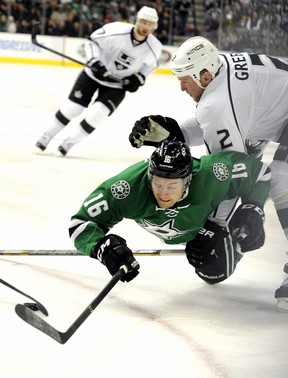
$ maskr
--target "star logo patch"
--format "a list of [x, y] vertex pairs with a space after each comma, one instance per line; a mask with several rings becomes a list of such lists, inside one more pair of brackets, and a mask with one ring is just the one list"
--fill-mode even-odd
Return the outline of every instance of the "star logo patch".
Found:
[[222, 163], [217, 163], [213, 164], [213, 172], [216, 178], [220, 181], [226, 181], [229, 177], [229, 171], [226, 165]]
[[130, 193], [130, 184], [125, 180], [120, 180], [116, 182], [111, 186], [111, 193], [114, 198], [119, 199], [125, 199]]
[[162, 239], [171, 239], [184, 234], [186, 233], [185, 231], [181, 231], [174, 227], [174, 220], [169, 220], [160, 225], [153, 224], [144, 219], [142, 221], [142, 225], [140, 224], [145, 230], [153, 234]]

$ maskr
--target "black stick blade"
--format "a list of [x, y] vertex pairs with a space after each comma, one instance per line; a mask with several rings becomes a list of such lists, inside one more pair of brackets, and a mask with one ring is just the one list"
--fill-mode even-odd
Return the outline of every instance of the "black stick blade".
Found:
[[33, 44], [38, 45], [37, 40], [36, 38], [38, 33], [39, 33], [39, 29], [40, 23], [36, 23], [38, 24], [34, 24], [34, 26], [32, 28], [31, 35], [31, 39]]
[[56, 329], [50, 325], [44, 320], [40, 317], [28, 307], [24, 305], [20, 304], [16, 304], [15, 310], [16, 314], [23, 320], [35, 328], [41, 331], [55, 340], [62, 344], [66, 343], [77, 330], [94, 310], [99, 304], [107, 295], [121, 278], [128, 272], [127, 266], [123, 265], [114, 275], [107, 284], [97, 296], [84, 310], [80, 315], [65, 332], [61, 332]]
[[18, 316], [27, 323], [29, 324], [35, 328], [41, 331], [55, 340], [62, 344], [66, 343], [66, 342], [69, 338], [69, 336], [65, 333], [63, 333], [59, 331], [50, 325], [29, 308], [24, 305], [20, 304], [16, 304], [15, 311]]

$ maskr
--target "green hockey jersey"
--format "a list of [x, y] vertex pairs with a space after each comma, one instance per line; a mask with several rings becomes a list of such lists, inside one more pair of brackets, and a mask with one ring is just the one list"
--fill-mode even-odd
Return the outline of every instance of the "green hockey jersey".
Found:
[[269, 169], [260, 161], [238, 152], [229, 152], [219, 152], [193, 160], [192, 179], [190, 184], [182, 198], [171, 208], [165, 209], [158, 206], [149, 183], [147, 171], [149, 164], [148, 160], [137, 163], [99, 185], [85, 200], [78, 212], [71, 219], [71, 224], [69, 230], [70, 236], [77, 250], [89, 255], [93, 246], [115, 225], [125, 218], [134, 220], [138, 225], [161, 239], [168, 244], [181, 244], [193, 239], [205, 223], [208, 217], [222, 201], [239, 197], [246, 203], [256, 203], [262, 207], [268, 197], [270, 178]]

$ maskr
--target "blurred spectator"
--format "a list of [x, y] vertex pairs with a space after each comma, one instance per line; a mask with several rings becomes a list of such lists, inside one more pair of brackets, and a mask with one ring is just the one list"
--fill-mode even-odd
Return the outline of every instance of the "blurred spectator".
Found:
[[[65, 35], [65, 22], [60, 23], [60, 24], [56, 21], [55, 17], [51, 16], [47, 21], [45, 27], [45, 34], [47, 35], [58, 36]], [[62, 23], [62, 29], [61, 26], [60, 26]]]
[[217, 45], [218, 41], [218, 32], [220, 24], [221, 16], [221, 11], [219, 7], [218, 8], [218, 4], [214, 3], [213, 5], [209, 7], [209, 9], [205, 12], [204, 25], [207, 36], [208, 39], [213, 43]]
[[16, 33], [17, 31], [17, 26], [15, 22], [14, 18], [11, 14], [8, 18], [7, 26], [6, 31], [10, 33]]
[[79, 37], [80, 27], [80, 23], [79, 16], [77, 10], [78, 9], [72, 8], [67, 16], [67, 18], [65, 21], [65, 35], [72, 37]]
[[31, 33], [31, 27], [29, 23], [24, 19], [19, 21], [18, 20], [17, 31], [19, 33]]
[[191, 9], [192, 3], [191, 5], [191, 0], [176, 0], [175, 7], [176, 12], [177, 10], [177, 18], [178, 34], [182, 36], [186, 35], [187, 22], [188, 20], [189, 13]]
[[87, 20], [87, 22], [84, 26], [83, 33], [83, 38], [89, 38], [92, 33], [96, 29], [92, 20]]
[[124, 21], [129, 22], [129, 11], [126, 5], [126, 2], [125, 1], [121, 1], [119, 5], [119, 12], [121, 16], [121, 20]]
[[6, 32], [7, 19], [6, 14], [2, 13], [0, 16], [0, 32]]
[[[24, 20], [28, 22], [29, 22], [29, 19], [28, 8], [25, 7], [24, 3], [14, 1], [14, 2], [11, 3], [11, 10], [10, 14], [12, 14], [14, 18], [16, 23], [17, 23], [17, 28], [19, 32], [19, 24]], [[38, 20], [39, 22], [39, 19]]]
[[67, 20], [69, 9], [67, 6], [67, 4], [63, 4], [61, 3], [56, 7], [54, 8], [52, 12], [50, 17], [53, 18], [54, 22], [55, 22], [58, 24], [60, 24], [62, 22]]
[[250, 16], [248, 16], [247, 23], [246, 25], [248, 30], [260, 30], [260, 27], [263, 21], [262, 20], [259, 16], [257, 12], [255, 11], [254, 10]]
[[161, 42], [164, 43], [163, 40], [163, 39], [168, 41], [168, 35], [170, 18], [170, 14], [169, 10], [164, 10], [162, 14], [159, 14], [158, 28], [157, 29], [155, 33]]

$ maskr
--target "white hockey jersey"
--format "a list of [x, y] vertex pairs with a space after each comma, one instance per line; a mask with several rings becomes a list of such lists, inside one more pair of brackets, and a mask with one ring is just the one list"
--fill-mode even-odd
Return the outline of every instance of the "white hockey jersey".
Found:
[[223, 150], [233, 150], [245, 152], [245, 140], [249, 139], [277, 141], [283, 129], [285, 121], [288, 117], [288, 62], [277, 58], [264, 55], [241, 53], [226, 53], [220, 55], [223, 64], [218, 75], [214, 79], [206, 88], [197, 106], [195, 116], [185, 121], [180, 125], [186, 141], [191, 146], [203, 144], [204, 139], [208, 152]]
[[[111, 76], [118, 79], [122, 79], [136, 73], [141, 73], [145, 78], [157, 68], [159, 59], [161, 54], [162, 46], [161, 42], [153, 35], [149, 34], [146, 40], [137, 44], [133, 43], [132, 32], [134, 25], [122, 22], [113, 22], [107, 24], [93, 32], [90, 37], [92, 39], [85, 43], [85, 50], [87, 61], [94, 60], [99, 60], [106, 68]], [[121, 88], [122, 84], [103, 82], [96, 79], [89, 68], [85, 68], [86, 73], [93, 79], [106, 86], [117, 88]]]

